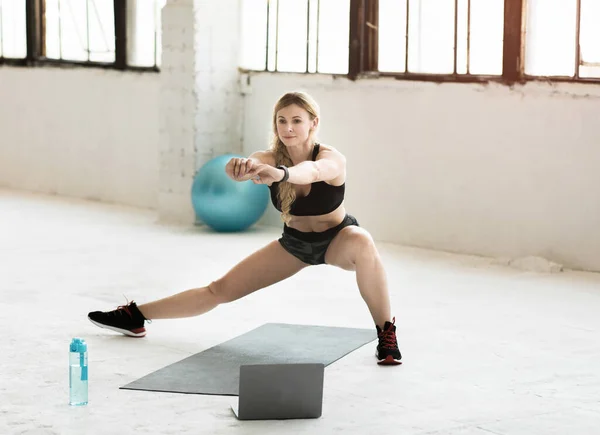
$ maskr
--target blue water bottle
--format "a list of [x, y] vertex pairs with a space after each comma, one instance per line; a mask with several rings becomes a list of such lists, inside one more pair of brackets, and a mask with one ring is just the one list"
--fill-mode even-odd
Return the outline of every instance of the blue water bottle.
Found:
[[69, 386], [69, 404], [73, 406], [80, 406], [88, 404], [88, 362], [87, 345], [84, 339], [77, 338], [73, 338], [70, 344], [69, 366], [69, 373], [70, 377]]

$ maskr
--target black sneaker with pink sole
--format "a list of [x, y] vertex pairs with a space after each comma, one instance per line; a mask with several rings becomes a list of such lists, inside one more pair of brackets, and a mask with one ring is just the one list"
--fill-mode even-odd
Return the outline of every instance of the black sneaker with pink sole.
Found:
[[392, 322], [386, 321], [382, 330], [378, 325], [377, 327], [378, 343], [376, 350], [376, 355], [379, 365], [397, 365], [402, 364], [401, 359], [402, 357], [398, 345], [396, 336], [395, 317]]
[[108, 329], [133, 337], [143, 337], [147, 334], [144, 325], [146, 320], [138, 308], [135, 302], [132, 301], [126, 305], [120, 306], [114, 310], [106, 312], [96, 311], [88, 313], [88, 319], [94, 324], [102, 328]]

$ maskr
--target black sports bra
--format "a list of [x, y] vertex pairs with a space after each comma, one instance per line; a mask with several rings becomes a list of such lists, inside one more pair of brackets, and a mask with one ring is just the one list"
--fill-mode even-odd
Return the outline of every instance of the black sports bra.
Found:
[[[327, 214], [338, 208], [344, 200], [345, 188], [345, 183], [339, 186], [334, 186], [322, 181], [311, 184], [311, 188], [308, 195], [303, 197], [297, 197], [291, 207], [290, 214], [297, 216], [314, 216]], [[271, 196], [271, 200], [276, 209], [281, 212], [281, 205], [278, 199], [279, 183], [277, 182], [269, 186]], [[312, 161], [315, 161], [320, 149], [320, 145], [315, 143], [312, 156]]]

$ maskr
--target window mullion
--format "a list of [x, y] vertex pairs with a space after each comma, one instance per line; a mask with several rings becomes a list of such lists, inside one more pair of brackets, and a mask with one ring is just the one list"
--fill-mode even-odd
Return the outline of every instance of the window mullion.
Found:
[[575, 78], [578, 79], [580, 78], [581, 56], [580, 40], [581, 32], [581, 0], [577, 0], [576, 11], [576, 36], [575, 59]]
[[39, 45], [40, 43], [39, 50], [39, 54], [41, 58], [46, 58], [46, 0], [40, 0], [39, 5], [40, 3], [40, 9], [38, 14], [39, 18]]
[[364, 36], [365, 8], [365, 0], [350, 0], [350, 7], [349, 52], [349, 60], [348, 75], [350, 79], [355, 80], [357, 77], [363, 70], [362, 62], [364, 46], [363, 40]]
[[317, 0], [317, 10], [316, 31], [316, 53], [315, 72], [319, 72], [319, 48], [320, 26], [320, 19], [321, 5], [320, 0]]
[[471, 0], [467, 0], [467, 37], [466, 46], [467, 44], [466, 51], [466, 74], [470, 76], [470, 68], [471, 58], [470, 54], [471, 46]]
[[378, 17], [379, 5], [379, 0], [370, 0], [365, 3], [367, 3], [365, 21], [365, 44], [366, 56], [364, 68], [365, 70], [370, 72], [378, 70], [378, 37], [379, 21]]
[[269, 44], [270, 16], [270, 10], [271, 2], [268, 0], [266, 2], [266, 34], [265, 55], [265, 66], [264, 70], [268, 72], [269, 58]]
[[4, 54], [3, 39], [2, 33], [3, 29], [3, 9], [2, 0], [0, 0], [0, 59], [3, 58]]
[[89, 9], [89, 0], [86, 0], [86, 5], [85, 9], [86, 13], [86, 42], [87, 60], [89, 63], [91, 55], [90, 42], [90, 30]]
[[278, 65], [279, 43], [279, 30], [280, 26], [279, 15], [279, 0], [276, 0], [276, 4], [275, 21], [276, 22], [275, 29], [275, 41], [274, 64], [274, 71], [278, 71]]
[[115, 32], [115, 67], [119, 69], [127, 69], [127, 16], [128, 0], [113, 0], [114, 8]]
[[523, 23], [525, 0], [504, 0], [504, 32], [503, 55], [503, 66], [502, 77], [505, 82], [511, 84], [522, 80], [524, 64], [523, 60]]
[[378, 15], [379, 4], [378, 0], [350, 0], [350, 9], [349, 61], [348, 76], [350, 79], [354, 80], [362, 73], [369, 71], [377, 71], [378, 49], [377, 37]]
[[410, 17], [410, 0], [406, 0], [406, 15], [405, 38], [405, 64], [404, 62], [405, 69], [405, 73], [409, 72], [408, 64], [409, 66], [409, 45], [410, 29], [410, 25], [409, 21]]
[[43, 31], [43, 6], [42, 4], [44, 0], [26, 0], [26, 24], [27, 46], [27, 53], [26, 57], [28, 62], [33, 62], [39, 59], [43, 51], [42, 37]]
[[306, 29], [306, 53], [305, 72], [307, 73], [309, 72], [309, 68], [310, 48], [310, 0], [306, 0], [307, 5], [306, 24], [307, 22]]
[[457, 74], [458, 40], [458, 0], [455, 0], [454, 5], [454, 34], [453, 47], [454, 51], [453, 56], [453, 74], [455, 75]]

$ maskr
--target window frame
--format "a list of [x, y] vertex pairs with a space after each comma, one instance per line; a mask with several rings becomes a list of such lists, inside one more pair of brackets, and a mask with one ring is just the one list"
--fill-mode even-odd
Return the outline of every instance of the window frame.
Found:
[[[501, 75], [488, 75], [460, 74], [456, 72], [449, 74], [434, 74], [403, 72], [394, 73], [377, 71], [377, 60], [378, 56], [377, 37], [379, 0], [351, 0], [350, 11], [350, 49], [348, 73], [347, 77], [352, 80], [363, 78], [391, 77], [402, 80], [431, 81], [441, 83], [446, 82], [479, 83], [497, 82], [511, 86], [515, 84], [523, 84], [527, 82], [550, 82], [589, 83], [600, 84], [600, 77], [580, 77], [579, 72], [582, 65], [579, 46], [581, 11], [581, 0], [577, 0], [576, 47], [576, 70], [574, 77], [556, 76], [536, 76], [525, 74], [524, 69], [525, 41], [527, 0], [504, 0], [504, 28], [502, 71]], [[456, 46], [456, 31], [455, 33], [455, 48]]]
[[45, 57], [45, 0], [26, 0], [26, 33], [27, 39], [26, 43], [27, 49], [25, 58], [17, 59], [0, 57], [0, 66], [7, 65], [26, 67], [54, 66], [63, 67], [86, 67], [127, 71], [146, 72], [160, 72], [160, 66], [133, 66], [127, 64], [127, 16], [128, 0], [113, 0], [114, 8], [115, 36], [115, 62], [80, 61], [57, 59], [50, 59]]
[[[348, 74], [336, 74], [313, 72], [301, 72], [297, 74], [324, 74], [347, 77], [351, 80], [390, 77], [400, 80], [471, 83], [481, 83], [496, 82], [508, 85], [521, 84], [533, 81], [541, 82], [600, 83], [600, 77], [580, 77], [579, 72], [582, 65], [579, 46], [581, 11], [581, 0], [577, 0], [576, 46], [575, 73], [574, 77], [558, 76], [536, 76], [525, 74], [524, 69], [525, 35], [527, 0], [504, 0], [504, 33], [502, 71], [501, 75], [460, 74], [456, 72], [449, 74], [436, 74], [401, 72], [377, 72], [378, 43], [377, 35], [379, 0], [350, 0], [350, 20], [348, 70]], [[145, 67], [127, 65], [127, 12], [128, 0], [113, 0], [115, 27], [115, 61], [107, 63], [88, 61], [77, 61], [58, 59], [49, 59], [45, 57], [45, 25], [44, 14], [45, 0], [26, 0], [26, 27], [27, 43], [26, 58], [18, 59], [0, 57], [0, 65], [29, 66], [75, 66], [122, 70], [156, 72], [160, 71], [159, 66]], [[269, 71], [265, 68], [264, 72], [277, 73], [279, 71]], [[254, 71], [239, 69], [246, 72]]]

